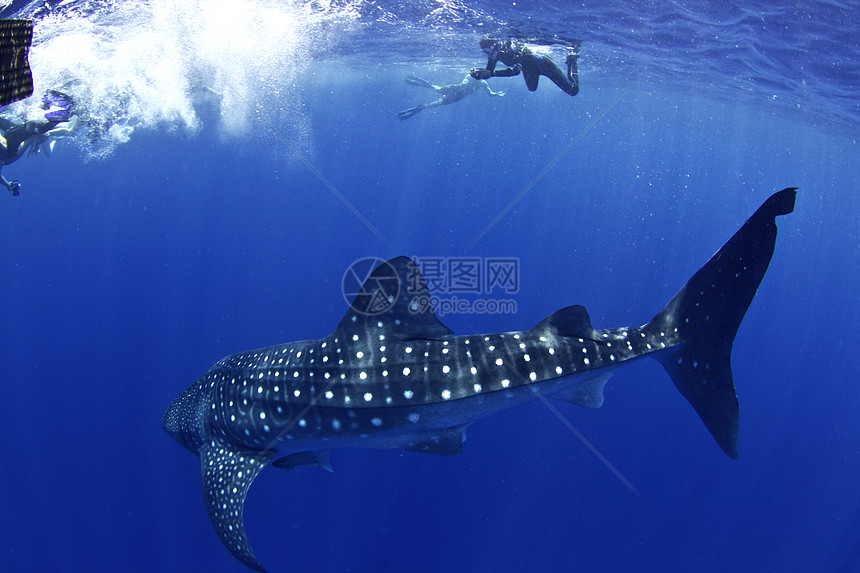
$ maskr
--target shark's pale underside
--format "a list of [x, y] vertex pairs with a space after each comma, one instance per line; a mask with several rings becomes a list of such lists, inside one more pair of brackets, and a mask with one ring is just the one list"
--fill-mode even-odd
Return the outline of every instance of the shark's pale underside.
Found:
[[243, 523], [243, 502], [257, 474], [278, 455], [277, 467], [316, 463], [313, 450], [345, 447], [392, 448], [435, 454], [454, 454], [461, 451], [466, 427], [475, 420], [538, 398], [537, 393], [589, 408], [602, 405], [604, 385], [615, 368], [647, 355], [664, 365], [679, 392], [690, 402], [727, 456], [737, 458], [739, 411], [730, 362], [734, 337], [773, 256], [776, 234], [775, 217], [793, 212], [796, 189], [787, 188], [771, 196], [724, 246], [686, 284], [656, 316], [644, 325], [595, 331], [583, 306], [570, 306], [555, 312], [531, 329], [493, 334], [455, 336], [422, 301], [428, 289], [415, 263], [403, 256], [384, 262], [370, 276], [336, 329], [326, 338], [283, 344], [225, 357], [171, 403], [163, 418], [163, 429], [201, 459], [203, 494], [211, 521], [222, 542], [237, 559], [252, 570], [265, 571], [249, 545]]

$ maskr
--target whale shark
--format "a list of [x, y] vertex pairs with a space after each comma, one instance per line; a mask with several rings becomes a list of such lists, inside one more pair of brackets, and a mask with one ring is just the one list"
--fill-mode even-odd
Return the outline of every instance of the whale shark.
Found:
[[739, 407], [730, 363], [734, 338], [773, 257], [777, 232], [776, 217], [793, 212], [797, 188], [787, 188], [772, 195], [650, 321], [643, 325], [595, 330], [583, 306], [568, 306], [556, 311], [529, 330], [457, 336], [438, 319], [432, 306], [423, 304], [430, 290], [413, 260], [402, 256], [384, 262], [373, 270], [332, 333], [324, 338], [277, 345], [224, 357], [169, 405], [161, 423], [168, 434], [200, 458], [204, 501], [216, 533], [232, 555], [251, 570], [266, 572], [251, 548], [244, 527], [244, 500], [255, 477], [273, 460], [276, 467], [288, 469], [296, 465], [328, 465], [328, 456], [320, 457], [314, 451], [338, 448], [391, 448], [444, 456], [462, 451], [466, 428], [476, 420], [546, 396], [589, 408], [602, 406], [604, 385], [615, 369], [646, 356], [661, 362], [678, 391], [691, 404], [724, 453], [738, 459]]

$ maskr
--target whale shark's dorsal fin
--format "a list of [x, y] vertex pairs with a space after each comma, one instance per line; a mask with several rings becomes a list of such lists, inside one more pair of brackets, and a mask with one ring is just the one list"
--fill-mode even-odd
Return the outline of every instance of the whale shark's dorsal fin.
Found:
[[357, 335], [362, 339], [371, 328], [376, 329], [382, 324], [387, 330], [387, 336], [400, 340], [423, 339], [438, 339], [454, 333], [436, 317], [435, 310], [430, 303], [430, 291], [417, 265], [409, 257], [399, 256], [382, 263], [371, 273], [350, 305], [349, 309], [332, 334], [345, 337]]

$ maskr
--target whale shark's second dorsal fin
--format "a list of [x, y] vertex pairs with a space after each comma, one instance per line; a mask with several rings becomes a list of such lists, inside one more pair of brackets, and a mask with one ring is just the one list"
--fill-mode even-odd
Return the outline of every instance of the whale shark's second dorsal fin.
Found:
[[436, 339], [451, 335], [452, 331], [436, 317], [435, 310], [430, 303], [430, 291], [417, 265], [409, 257], [399, 256], [382, 263], [371, 273], [351, 303], [349, 309], [332, 334], [345, 337], [356, 335], [363, 339], [368, 332], [384, 328], [387, 337], [401, 340], [422, 339]]
[[599, 338], [598, 334], [591, 325], [590, 318], [585, 308], [580, 305], [571, 305], [555, 312], [550, 315], [533, 328], [534, 331], [538, 331], [551, 332], [556, 335], [567, 337], [573, 337], [598, 342], [602, 342]]

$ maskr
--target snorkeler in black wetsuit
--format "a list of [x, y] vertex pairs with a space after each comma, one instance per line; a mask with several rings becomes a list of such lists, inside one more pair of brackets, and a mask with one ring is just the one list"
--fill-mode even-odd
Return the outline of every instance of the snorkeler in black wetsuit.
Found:
[[[480, 41], [481, 48], [488, 56], [488, 61], [485, 69], [472, 68], [470, 72], [475, 79], [486, 79], [492, 77], [508, 77], [517, 75], [522, 72], [527, 87], [531, 92], [537, 89], [540, 75], [547, 77], [568, 94], [572, 96], [577, 95], [579, 87], [578, 80], [577, 60], [579, 56], [579, 41], [574, 44], [566, 59], [567, 69], [566, 75], [550, 58], [544, 55], [535, 53], [515, 39], [497, 40], [485, 38]], [[494, 69], [499, 61], [510, 67], [498, 71]]]

